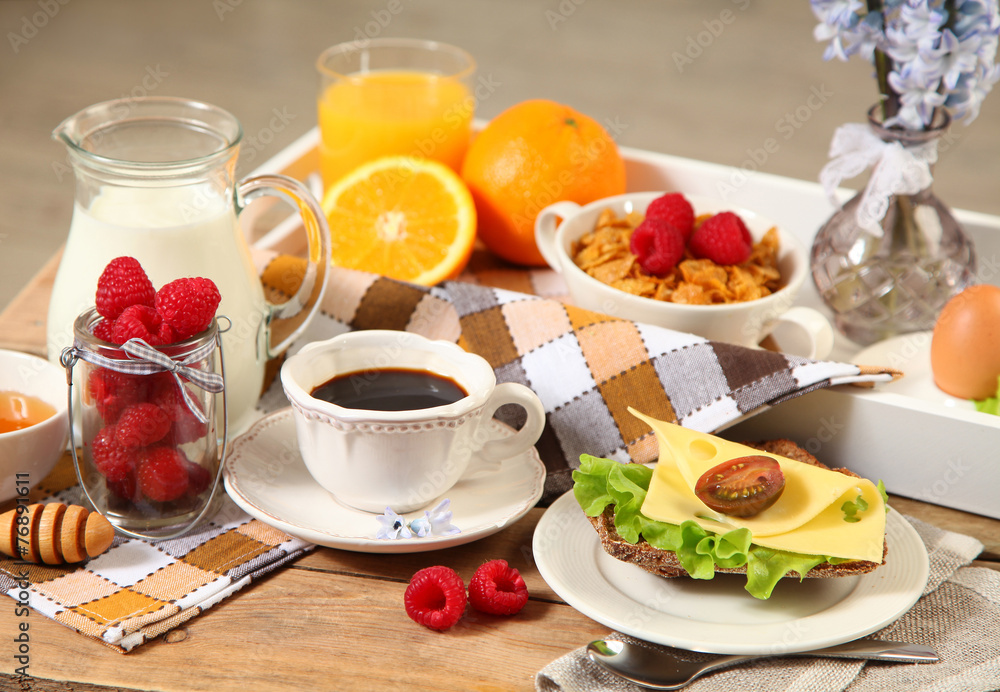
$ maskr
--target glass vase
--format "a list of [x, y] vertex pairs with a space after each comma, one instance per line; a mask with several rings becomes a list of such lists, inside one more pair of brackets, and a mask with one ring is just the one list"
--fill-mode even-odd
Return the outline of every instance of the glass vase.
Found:
[[[976, 256], [973, 243], [947, 207], [928, 186], [916, 193], [892, 195], [885, 215], [880, 223], [882, 233], [880, 237], [862, 228], [857, 219], [863, 191], [854, 196], [821, 227], [814, 240], [811, 252], [812, 277], [820, 296], [833, 313], [837, 330], [859, 345], [868, 345], [903, 333], [930, 330], [947, 300], [974, 282]], [[879, 105], [868, 111], [869, 124], [875, 134], [885, 142], [897, 142], [904, 147], [936, 145], [950, 124], [950, 117], [943, 111], [940, 124], [925, 130], [909, 130], [884, 127], [876, 115]]]

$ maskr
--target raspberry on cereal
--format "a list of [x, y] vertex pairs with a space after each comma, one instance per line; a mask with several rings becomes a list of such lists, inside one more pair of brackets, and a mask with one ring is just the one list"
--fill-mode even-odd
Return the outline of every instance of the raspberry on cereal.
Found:
[[143, 494], [153, 501], [166, 502], [174, 500], [184, 495], [188, 488], [189, 476], [187, 465], [189, 461], [183, 453], [173, 447], [159, 446], [146, 449], [141, 452], [137, 475], [138, 482]]
[[412, 577], [404, 593], [404, 604], [408, 616], [416, 622], [429, 628], [437, 630], [445, 630], [456, 624], [464, 612], [467, 601], [467, 597], [464, 584], [460, 576], [452, 569], [445, 566], [438, 565], [419, 570]]
[[528, 592], [524, 581], [517, 569], [511, 568], [505, 560], [497, 559], [485, 563], [479, 567], [470, 581], [469, 588], [469, 600], [471, 605], [482, 612], [500, 615], [511, 615], [520, 611], [528, 601]]
[[693, 207], [687, 199], [680, 193], [668, 193], [650, 202], [645, 215], [646, 219], [663, 221], [672, 225], [680, 231], [686, 242], [694, 229], [695, 215]]
[[646, 273], [657, 276], [664, 276], [670, 272], [684, 256], [685, 248], [684, 238], [681, 232], [669, 223], [660, 220], [647, 218], [633, 231], [630, 243], [630, 249], [637, 257], [640, 265]]
[[115, 321], [129, 306], [142, 305], [150, 307], [154, 306], [155, 289], [139, 262], [133, 257], [124, 256], [113, 259], [106, 266], [98, 280], [95, 302], [98, 313], [108, 320]]
[[187, 339], [208, 328], [215, 316], [216, 311], [221, 300], [221, 296], [214, 282], [209, 279], [200, 277], [178, 279], [165, 285], [156, 293], [155, 300], [156, 309], [162, 318], [174, 331], [179, 340]]
[[752, 252], [752, 238], [742, 219], [734, 213], [729, 211], [719, 213], [707, 219], [692, 233], [688, 246], [694, 257], [708, 259], [720, 265], [733, 265], [740, 264], [748, 260]]

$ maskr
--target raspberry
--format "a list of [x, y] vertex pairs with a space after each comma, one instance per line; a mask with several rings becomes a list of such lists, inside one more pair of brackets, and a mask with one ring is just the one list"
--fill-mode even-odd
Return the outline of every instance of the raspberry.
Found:
[[125, 344], [129, 339], [136, 338], [142, 339], [151, 346], [163, 345], [163, 341], [159, 335], [162, 319], [154, 308], [142, 305], [134, 305], [125, 309], [115, 322], [112, 333], [114, 344]]
[[212, 321], [221, 298], [215, 283], [206, 278], [182, 278], [166, 284], [156, 293], [155, 302], [156, 308], [165, 322], [173, 328], [178, 339], [185, 340], [208, 328]]
[[188, 490], [189, 476], [187, 466], [190, 462], [183, 453], [172, 447], [160, 446], [147, 449], [141, 454], [137, 476], [141, 490], [151, 500], [165, 502], [174, 500], [182, 496]]
[[115, 343], [113, 340], [113, 335], [114, 321], [107, 319], [101, 319], [94, 324], [91, 330], [92, 334], [96, 337], [110, 343]]
[[497, 559], [485, 563], [477, 569], [469, 584], [469, 600], [472, 606], [482, 612], [500, 615], [511, 615], [520, 611], [528, 601], [528, 592], [524, 580], [516, 569], [509, 567], [505, 560]]
[[464, 583], [458, 574], [450, 568], [438, 565], [422, 569], [414, 574], [404, 593], [404, 603], [407, 614], [412, 620], [429, 628], [437, 630], [446, 630], [458, 622], [464, 611], [467, 601]]
[[689, 248], [696, 257], [709, 259], [719, 265], [730, 265], [741, 264], [749, 259], [752, 249], [752, 239], [748, 230], [740, 217], [731, 212], [721, 212], [704, 221], [693, 233], [690, 239]]
[[659, 220], [646, 218], [633, 232], [630, 241], [630, 249], [637, 257], [641, 267], [646, 273], [657, 276], [664, 276], [672, 270], [684, 255], [685, 247], [684, 237], [680, 231], [669, 223]]
[[130, 475], [136, 466], [137, 459], [133, 452], [119, 443], [117, 439], [115, 426], [109, 425], [101, 429], [91, 441], [91, 453], [96, 467], [109, 483], [121, 482]]
[[165, 345], [174, 344], [183, 340], [177, 336], [177, 332], [170, 325], [165, 322], [161, 322], [160, 328], [157, 335], [164, 346]]
[[187, 461], [185, 467], [188, 474], [188, 487], [187, 491], [189, 495], [196, 496], [205, 491], [211, 484], [213, 478], [210, 472], [203, 467], [193, 462]]
[[138, 261], [131, 257], [124, 256], [112, 260], [106, 266], [98, 280], [95, 303], [98, 313], [109, 320], [114, 321], [130, 306], [141, 305], [150, 307], [154, 306], [155, 289]]
[[[160, 407], [167, 415], [173, 424], [168, 438], [173, 444], [180, 445], [192, 442], [205, 436], [208, 432], [208, 424], [199, 420], [185, 402], [175, 381], [171, 378], [157, 385], [157, 389], [149, 400]], [[204, 416], [204, 409], [197, 397], [191, 397], [196, 409]]]
[[116, 438], [121, 445], [130, 449], [148, 446], [162, 440], [171, 429], [171, 421], [167, 414], [159, 407], [151, 403], [138, 403], [130, 406], [123, 411], [119, 417], [116, 426]]
[[666, 222], [672, 225], [680, 231], [686, 242], [690, 236], [694, 227], [695, 216], [693, 208], [689, 201], [680, 193], [668, 193], [652, 201], [646, 211], [645, 220], [658, 220]]
[[88, 376], [86, 392], [89, 401], [93, 402], [99, 414], [106, 423], [114, 423], [125, 408], [130, 405], [146, 399], [148, 390], [147, 377], [131, 375], [116, 372], [105, 368], [95, 368]]
[[134, 472], [131, 472], [121, 479], [116, 481], [106, 480], [106, 486], [109, 492], [116, 497], [129, 502], [135, 502], [139, 499], [136, 493], [137, 487], [137, 483]]

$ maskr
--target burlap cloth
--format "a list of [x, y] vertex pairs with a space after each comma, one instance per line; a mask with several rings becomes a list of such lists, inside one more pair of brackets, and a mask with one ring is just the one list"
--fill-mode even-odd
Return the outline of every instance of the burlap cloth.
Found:
[[[940, 529], [907, 516], [925, 544], [929, 555], [929, 580], [920, 600], [910, 611], [869, 638], [925, 644], [938, 651], [941, 661], [928, 664], [878, 663], [841, 659], [804, 658], [764, 659], [715, 672], [698, 679], [684, 689], [693, 692], [836, 692], [844, 690], [851, 692], [986, 692], [1000, 689], [1000, 571], [966, 566], [981, 552], [983, 545], [974, 538]], [[584, 646], [550, 663], [536, 676], [536, 689], [542, 692], [639, 692], [642, 688], [617, 677], [589, 659]], [[653, 648], [665, 648], [613, 632], [607, 637]], [[704, 660], [710, 655], [681, 652], [691, 659]]]

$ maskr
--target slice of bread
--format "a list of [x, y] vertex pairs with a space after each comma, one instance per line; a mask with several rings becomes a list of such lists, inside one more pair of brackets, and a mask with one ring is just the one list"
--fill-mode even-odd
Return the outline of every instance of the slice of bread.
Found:
[[[636, 544], [627, 543], [617, 532], [614, 525], [614, 506], [608, 506], [602, 514], [588, 518], [597, 531], [604, 549], [608, 554], [622, 561], [634, 564], [651, 573], [668, 578], [689, 576], [687, 572], [681, 565], [674, 552], [654, 548], [641, 537]], [[883, 543], [882, 563], [858, 560], [835, 565], [825, 562], [815, 567], [806, 574], [806, 578], [831, 578], [865, 574], [871, 572], [886, 562], [888, 547]], [[743, 442], [744, 445], [823, 468], [828, 468], [807, 451], [790, 440], [778, 439], [761, 442]], [[716, 568], [717, 573], [746, 574], [744, 566], [739, 568]], [[838, 468], [833, 470], [852, 476], [859, 477], [848, 469]], [[790, 572], [784, 576], [798, 578], [798, 573]]]

